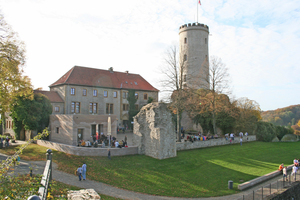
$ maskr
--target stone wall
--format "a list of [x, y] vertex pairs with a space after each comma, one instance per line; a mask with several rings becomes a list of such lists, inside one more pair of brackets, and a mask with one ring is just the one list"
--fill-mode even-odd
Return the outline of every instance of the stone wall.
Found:
[[68, 200], [83, 200], [98, 199], [100, 200], [101, 198], [98, 194], [94, 189], [82, 189], [78, 191], [76, 190], [72, 190], [68, 191], [68, 196], [67, 194]]
[[177, 156], [176, 147], [176, 136], [173, 123], [171, 114], [166, 104], [162, 103], [152, 103], [143, 107], [140, 111], [134, 118], [134, 128], [133, 145], [138, 147], [138, 154], [144, 154], [151, 157], [159, 159], [164, 159]]
[[282, 199], [287, 200], [296, 200], [300, 199], [300, 183], [298, 182], [297, 182], [293, 184], [290, 188], [283, 192], [277, 195], [276, 194], [271, 196], [265, 199], [280, 200], [284, 200]]
[[103, 148], [97, 147], [99, 148], [89, 147], [79, 147], [71, 145], [67, 145], [65, 144], [48, 141], [42, 140], [37, 140], [37, 144], [41, 146], [42, 146], [69, 154], [81, 156], [107, 156], [108, 154], [107, 150], [110, 149], [111, 155], [112, 156], [113, 156], [134, 155], [138, 153], [138, 151], [137, 147], [117, 148]]
[[[193, 142], [193, 143], [189, 141], [183, 142], [177, 142], [176, 144], [176, 148], [178, 151], [183, 150], [193, 149], [209, 147], [215, 146], [226, 145], [230, 144], [230, 140], [229, 139], [227, 140], [224, 138], [220, 138], [216, 139], [212, 139], [204, 141], [197, 141]], [[248, 142], [256, 141], [256, 135], [249, 135], [248, 138]], [[233, 144], [238, 143], [240, 143], [239, 138], [240, 137], [236, 137], [235, 140], [232, 141]], [[243, 138], [243, 143], [245, 143], [247, 142], [247, 138], [245, 135]]]

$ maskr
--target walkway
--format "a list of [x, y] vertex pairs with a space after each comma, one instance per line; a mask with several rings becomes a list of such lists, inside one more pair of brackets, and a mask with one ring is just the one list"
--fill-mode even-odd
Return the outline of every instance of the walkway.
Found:
[[[245, 195], [252, 193], [252, 191], [262, 187], [281, 178], [281, 176], [276, 177], [255, 187], [233, 195], [224, 196], [220, 197], [198, 198], [184, 198], [170, 197], [156, 196], [139, 193], [126, 190], [118, 188], [99, 182], [93, 181], [94, 180], [79, 181], [77, 176], [70, 174], [57, 170], [57, 166], [54, 162], [53, 167], [53, 173], [52, 175], [55, 180], [63, 183], [75, 186], [86, 189], [93, 189], [98, 193], [122, 199], [139, 200], [174, 200], [172, 199], [181, 200], [228, 200], [241, 199]], [[28, 174], [30, 170], [29, 169], [30, 166], [33, 170], [33, 174], [43, 174], [44, 169], [46, 161], [27, 161], [21, 160], [19, 165], [15, 167], [14, 174]], [[7, 156], [0, 153], [0, 160], [5, 160]], [[20, 145], [19, 140], [17, 145]]]

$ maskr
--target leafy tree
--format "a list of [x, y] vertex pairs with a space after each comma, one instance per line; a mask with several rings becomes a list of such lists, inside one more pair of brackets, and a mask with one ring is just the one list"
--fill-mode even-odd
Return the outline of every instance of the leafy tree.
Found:
[[239, 99], [235, 102], [236, 104], [236, 106], [239, 110], [239, 117], [237, 118], [236, 127], [236, 131], [239, 132], [245, 132], [252, 133], [255, 131], [257, 124], [258, 121], [261, 120], [260, 110], [260, 106], [259, 105], [256, 101], [248, 99], [249, 98], [244, 97]]
[[130, 123], [129, 124], [131, 131], [133, 128], [133, 124], [131, 122], [133, 121], [133, 117], [138, 113], [138, 110], [136, 110], [135, 105], [135, 104], [137, 100], [136, 96], [135, 95], [135, 90], [130, 89], [129, 91], [128, 89], [128, 95], [127, 99], [129, 103], [129, 112], [128, 110], [129, 119]]
[[0, 41], [0, 103], [0, 111], [2, 116], [1, 120], [3, 120], [6, 112], [8, 112], [11, 106], [15, 103], [15, 99], [20, 96], [25, 96], [32, 99], [32, 93], [31, 84], [29, 78], [25, 76], [22, 76], [23, 72], [22, 66], [24, 65], [25, 61], [25, 50], [23, 42], [19, 41], [16, 33], [12, 31], [9, 25], [6, 23], [2, 14], [0, 14], [0, 30], [1, 34]]
[[44, 128], [48, 126], [49, 122], [49, 117], [52, 112], [52, 106], [49, 99], [44, 95], [39, 93], [35, 93], [34, 95], [34, 99], [30, 99], [22, 96], [18, 98], [17, 103], [13, 106], [11, 111], [12, 111], [11, 115], [13, 119], [15, 124], [14, 126], [14, 130], [16, 134], [17, 139], [19, 139], [20, 135], [20, 131], [24, 128], [26, 130], [36, 130], [40, 133]]

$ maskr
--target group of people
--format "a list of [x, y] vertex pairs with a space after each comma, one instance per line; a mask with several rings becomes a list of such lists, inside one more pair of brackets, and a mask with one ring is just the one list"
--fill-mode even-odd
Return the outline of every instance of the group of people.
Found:
[[[5, 139], [4, 140], [2, 136], [0, 141], [2, 145], [0, 146], [5, 147], [9, 147], [9, 143], [10, 139], [7, 135]], [[4, 143], [3, 144], [3, 142], [4, 142]]]
[[83, 165], [78, 167], [78, 169], [76, 171], [77, 176], [79, 177], [79, 181], [83, 180], [81, 179], [86, 180], [86, 176], [87, 166], [84, 162]]
[[[291, 176], [296, 175], [298, 168], [299, 170], [299, 166], [300, 162], [298, 158], [297, 160], [296, 157], [293, 161], [293, 165], [292, 169]], [[279, 164], [279, 169], [277, 170], [282, 171], [283, 175], [283, 179], [286, 181], [288, 181], [287, 176], [287, 167], [283, 165], [285, 164], [283, 162], [280, 166]], [[296, 177], [293, 178], [296, 180]]]

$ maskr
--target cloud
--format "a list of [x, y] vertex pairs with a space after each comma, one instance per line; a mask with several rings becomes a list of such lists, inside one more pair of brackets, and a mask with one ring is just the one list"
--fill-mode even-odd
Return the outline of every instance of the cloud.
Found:
[[[158, 80], [160, 76], [158, 69], [163, 66], [162, 59], [167, 48], [173, 44], [178, 44], [178, 27], [184, 24], [196, 21], [197, 2], [193, 0], [153, 0], [149, 1], [129, 0], [103, 1], [93, 0], [81, 1], [77, 0], [73, 1], [46, 0], [42, 1], [30, 0], [0, 0], [1, 8], [6, 20], [20, 36], [27, 46], [27, 65], [25, 69], [27, 75], [31, 78], [35, 88], [43, 86], [44, 90], [75, 65], [107, 69], [112, 66], [117, 71], [123, 71], [128, 70], [132, 73], [140, 74], [153, 85], [159, 89]], [[230, 71], [235, 97], [247, 97], [257, 101], [264, 110], [297, 104], [300, 94], [291, 94], [293, 90], [299, 89], [298, 75], [300, 68], [297, 66], [300, 48], [300, 6], [297, 0], [288, 0], [283, 2], [278, 0], [253, 1], [239, 0], [216, 0], [212, 1], [202, 0], [199, 8], [199, 22], [206, 24], [210, 27], [209, 50], [211, 55], [220, 56]]]

